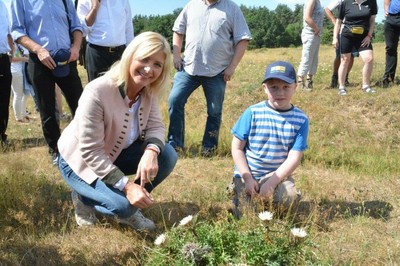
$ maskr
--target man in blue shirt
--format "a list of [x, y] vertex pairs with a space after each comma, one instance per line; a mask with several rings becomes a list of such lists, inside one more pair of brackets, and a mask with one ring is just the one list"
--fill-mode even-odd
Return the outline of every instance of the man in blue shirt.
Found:
[[386, 18], [384, 26], [384, 32], [386, 47], [386, 60], [385, 71], [383, 79], [381, 86], [385, 88], [389, 87], [390, 83], [394, 83], [397, 64], [397, 58], [398, 54], [397, 52], [400, 33], [400, 0], [384, 0], [384, 12]]
[[11, 56], [14, 52], [10, 52], [13, 46], [13, 42], [10, 33], [10, 29], [9, 18], [7, 9], [2, 1], [0, 1], [0, 142], [2, 147], [7, 144], [7, 138], [6, 131], [8, 123], [11, 88], [12, 77], [10, 67], [10, 60], [9, 55]]
[[44, 137], [49, 147], [49, 152], [52, 156], [53, 164], [57, 164], [58, 156], [57, 142], [60, 136], [60, 129], [56, 119], [55, 108], [55, 83], [60, 87], [74, 116], [77, 107], [79, 98], [83, 90], [80, 78], [78, 74], [76, 61], [79, 56], [79, 51], [82, 39], [82, 29], [73, 4], [70, 0], [56, 1], [32, 0], [12, 0], [11, 6], [12, 12], [12, 36], [15, 41], [27, 48], [30, 52], [30, 60], [28, 66], [28, 72], [32, 80], [33, 87], [38, 97], [41, 120]]

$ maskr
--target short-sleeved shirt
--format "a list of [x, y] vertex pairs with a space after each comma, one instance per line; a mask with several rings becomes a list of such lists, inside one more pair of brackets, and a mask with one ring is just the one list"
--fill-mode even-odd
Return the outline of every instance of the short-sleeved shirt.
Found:
[[208, 6], [203, 0], [191, 0], [183, 9], [175, 21], [173, 31], [177, 33], [186, 35], [185, 42], [186, 42], [184, 54], [184, 69], [188, 74], [193, 75], [212, 77], [220, 73], [229, 65], [234, 54], [234, 47], [240, 40], [251, 40], [251, 34], [242, 12], [237, 4], [230, 0], [220, 0], [215, 3]]
[[[239, 139], [247, 142], [244, 149], [245, 154], [252, 176], [257, 180], [267, 173], [274, 171], [286, 160], [290, 150], [301, 151], [305, 151], [308, 147], [307, 143], [309, 126], [308, 118], [304, 112], [295, 106], [286, 111], [277, 111], [271, 107], [266, 100], [257, 104], [250, 106], [241, 116], [232, 129], [232, 134]], [[235, 166], [235, 176], [240, 176], [240, 174]]]
[[391, 0], [389, 4], [388, 10], [387, 10], [389, 14], [399, 14], [400, 12], [400, 0]]
[[343, 22], [343, 24], [350, 26], [355, 26], [353, 25], [362, 26], [368, 30], [370, 26], [370, 17], [377, 14], [378, 9], [376, 0], [367, 0], [363, 1], [360, 5], [354, 0], [344, 0], [340, 6], [339, 17]]

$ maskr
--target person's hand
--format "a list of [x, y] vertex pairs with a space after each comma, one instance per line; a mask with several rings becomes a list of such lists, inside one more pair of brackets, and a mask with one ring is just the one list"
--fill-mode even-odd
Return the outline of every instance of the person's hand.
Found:
[[316, 27], [318, 28], [315, 30], [314, 29], [314, 34], [315, 36], [319, 36], [321, 32], [320, 28]]
[[339, 44], [338, 39], [337, 37], [333, 37], [333, 39], [332, 44], [335, 49], [338, 49]]
[[265, 200], [272, 200], [273, 198], [274, 192], [277, 186], [280, 182], [280, 181], [277, 175], [275, 173], [270, 177], [269, 177], [267, 181], [263, 183], [260, 189], [260, 196]]
[[154, 202], [154, 200], [150, 193], [144, 188], [141, 186], [131, 181], [128, 181], [123, 191], [126, 195], [127, 198], [131, 205], [135, 206], [137, 208], [143, 209], [148, 207], [152, 205]]
[[68, 61], [68, 63], [78, 60], [79, 56], [79, 49], [81, 49], [73, 46], [70, 49], [70, 57]]
[[173, 58], [174, 68], [179, 71], [180, 71], [182, 67], [182, 59], [181, 55], [176, 55], [174, 54]]
[[362, 40], [361, 47], [365, 47], [369, 45], [371, 42], [371, 38], [367, 35], [368, 36], [364, 36], [366, 37]]
[[245, 193], [248, 195], [253, 196], [258, 193], [259, 189], [259, 185], [258, 182], [251, 177], [245, 179]]
[[43, 47], [38, 50], [37, 55], [38, 59], [42, 62], [41, 63], [47, 67], [52, 70], [56, 67], [56, 64], [52, 57], [50, 55], [49, 51]]
[[231, 66], [228, 66], [224, 71], [224, 78], [225, 82], [226, 82], [230, 81], [235, 71], [235, 68]]
[[158, 154], [152, 150], [145, 150], [145, 151], [138, 165], [138, 167], [135, 180], [140, 179], [140, 184], [143, 188], [146, 183], [153, 181], [156, 176], [158, 172], [158, 157], [157, 159]]

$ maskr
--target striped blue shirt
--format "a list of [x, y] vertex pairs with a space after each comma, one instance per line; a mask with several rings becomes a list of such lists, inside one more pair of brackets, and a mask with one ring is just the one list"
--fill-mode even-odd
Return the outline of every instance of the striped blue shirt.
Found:
[[[309, 125], [308, 118], [304, 112], [298, 108], [293, 106], [290, 110], [284, 111], [278, 111], [270, 107], [267, 101], [263, 101], [248, 108], [241, 116], [232, 129], [232, 134], [239, 139], [247, 141], [244, 152], [251, 172], [254, 178], [259, 179], [264, 175], [277, 169], [286, 159], [290, 150], [303, 151], [308, 148], [307, 142]], [[235, 176], [240, 176], [240, 174], [235, 166]]]

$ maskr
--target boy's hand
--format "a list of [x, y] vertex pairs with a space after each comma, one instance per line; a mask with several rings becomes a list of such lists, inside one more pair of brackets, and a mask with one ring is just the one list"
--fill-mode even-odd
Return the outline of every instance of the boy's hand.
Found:
[[263, 183], [260, 189], [260, 196], [268, 200], [272, 200], [273, 198], [274, 192], [276, 188], [281, 181], [275, 172], [264, 184]]
[[247, 178], [246, 180], [245, 178], [245, 193], [248, 195], [252, 196], [258, 193], [259, 189], [259, 185], [257, 181], [255, 179], [251, 178]]

